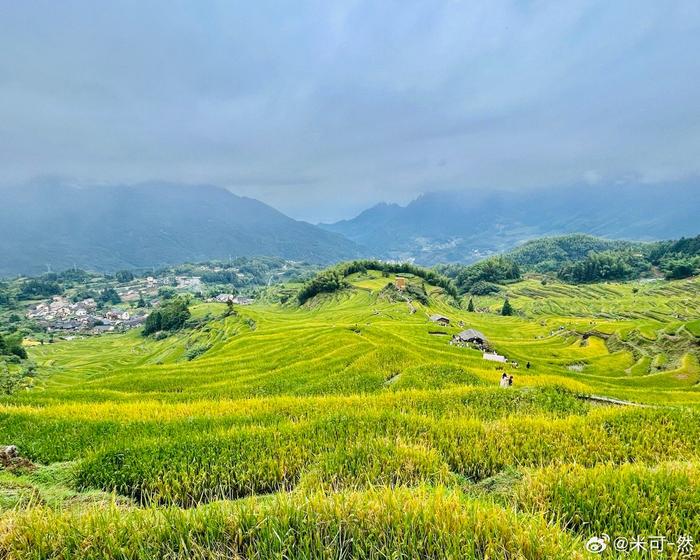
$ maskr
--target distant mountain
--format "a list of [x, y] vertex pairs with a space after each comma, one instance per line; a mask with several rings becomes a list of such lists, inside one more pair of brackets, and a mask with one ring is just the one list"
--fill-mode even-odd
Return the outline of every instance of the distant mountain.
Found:
[[406, 206], [380, 204], [362, 213], [353, 219], [320, 226], [330, 231], [342, 234], [366, 248], [373, 257], [414, 260], [427, 265], [439, 262], [470, 262], [487, 255], [507, 250], [528, 239], [544, 236], [582, 233], [615, 239], [656, 240], [695, 235], [700, 231], [700, 182], [692, 184], [591, 186], [585, 185], [555, 189], [516, 192], [494, 191], [440, 192], [423, 195]]
[[226, 190], [210, 186], [184, 186], [165, 184], [79, 188], [58, 184], [35, 184], [0, 190], [0, 276], [45, 271], [48, 263], [55, 271], [76, 266], [103, 271], [136, 267], [145, 267], [208, 259], [226, 259], [230, 256], [268, 255], [323, 264], [358, 256], [359, 250], [354, 243], [339, 235], [304, 222], [297, 221], [254, 199], [237, 196]]

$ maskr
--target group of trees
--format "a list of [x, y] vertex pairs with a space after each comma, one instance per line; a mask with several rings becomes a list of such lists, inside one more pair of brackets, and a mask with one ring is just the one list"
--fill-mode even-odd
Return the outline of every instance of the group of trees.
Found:
[[304, 284], [297, 295], [297, 300], [300, 305], [304, 304], [308, 300], [321, 293], [331, 293], [349, 286], [340, 271], [336, 269], [329, 269], [318, 274], [313, 278]]
[[652, 263], [657, 266], [665, 275], [667, 279], [679, 279], [689, 277], [700, 273], [700, 235], [693, 238], [682, 238], [676, 241], [658, 243], [651, 253], [649, 257]]
[[642, 243], [605, 239], [583, 234], [573, 234], [564, 236], [549, 237], [528, 241], [509, 252], [507, 256], [525, 270], [540, 273], [557, 273], [564, 264], [584, 260], [591, 252], [620, 251], [633, 250], [638, 253], [645, 250], [646, 245]]
[[650, 266], [642, 254], [626, 250], [620, 251], [591, 252], [582, 260], [575, 262], [570, 262], [562, 266], [556, 275], [561, 279], [573, 283], [586, 283], [591, 282], [625, 280], [640, 276], [644, 272], [649, 270]]
[[29, 300], [50, 297], [62, 293], [63, 289], [61, 285], [55, 280], [44, 277], [40, 277], [38, 278], [31, 278], [23, 282], [20, 288], [18, 295], [18, 299]]
[[26, 350], [22, 345], [22, 337], [18, 335], [8, 336], [0, 334], [0, 356], [14, 356], [19, 359], [27, 359], [27, 354]]
[[132, 281], [136, 278], [132, 271], [126, 270], [122, 270], [115, 273], [115, 279], [120, 283], [127, 283]]
[[[380, 272], [387, 276], [391, 274], [410, 274], [420, 278], [425, 282], [442, 288], [448, 295], [457, 298], [459, 294], [454, 283], [448, 278], [436, 271], [416, 266], [409, 263], [386, 263], [374, 260], [358, 260], [340, 265], [322, 272], [304, 284], [297, 295], [298, 302], [302, 304], [320, 293], [330, 293], [349, 286], [345, 279], [349, 276], [356, 273], [364, 273], [371, 270]], [[420, 291], [413, 295], [418, 296]]]
[[142, 333], [144, 337], [154, 333], [163, 331], [168, 332], [176, 331], [184, 327], [191, 316], [187, 300], [181, 297], [177, 297], [167, 301], [159, 306], [150, 313], [147, 318]]
[[115, 305], [121, 303], [121, 298], [114, 288], [108, 287], [101, 291], [98, 298], [98, 302], [104, 305], [109, 305], [107, 304]]
[[372, 270], [378, 271], [387, 275], [392, 274], [410, 274], [422, 278], [426, 283], [442, 288], [449, 295], [456, 298], [458, 294], [457, 288], [450, 278], [441, 273], [437, 270], [428, 269], [408, 263], [389, 263], [373, 260], [356, 260], [342, 265], [339, 269], [342, 276], [345, 277], [355, 273], [362, 273]]
[[0, 306], [6, 306], [10, 304], [12, 300], [8, 284], [4, 282], [0, 282]]
[[22, 280], [17, 294], [17, 298], [23, 300], [29, 300], [49, 297], [63, 293], [67, 289], [84, 284], [93, 276], [89, 273], [80, 269], [75, 268], [59, 272], [49, 272], [38, 277]]
[[495, 256], [468, 266], [458, 265], [443, 265], [436, 267], [437, 271], [442, 271], [454, 279], [460, 292], [475, 295], [485, 295], [498, 292], [501, 284], [518, 280], [522, 277], [519, 265], [511, 259], [504, 256]]
[[653, 274], [655, 269], [663, 273], [667, 279], [676, 279], [688, 277], [700, 273], [700, 236], [671, 241], [649, 243], [609, 240], [579, 234], [529, 241], [506, 255], [527, 271], [546, 273], [555, 272], [559, 278], [568, 282], [579, 283], [605, 281], [629, 280]]

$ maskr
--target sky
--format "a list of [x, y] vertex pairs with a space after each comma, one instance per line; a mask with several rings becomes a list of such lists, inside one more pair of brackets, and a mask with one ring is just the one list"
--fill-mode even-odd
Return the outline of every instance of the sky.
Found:
[[81, 184], [126, 184], [155, 181], [215, 184], [268, 203], [294, 217], [315, 222], [346, 218], [379, 201], [405, 203], [423, 192], [456, 189], [528, 189], [589, 182], [661, 183], [700, 175], [700, 1], [647, 0], [561, 1], [285, 1], [63, 1], [0, 0], [0, 184], [17, 184], [41, 177]]

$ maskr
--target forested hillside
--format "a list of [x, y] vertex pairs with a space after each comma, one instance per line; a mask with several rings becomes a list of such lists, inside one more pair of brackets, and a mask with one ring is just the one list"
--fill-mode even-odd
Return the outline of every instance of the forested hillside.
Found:
[[500, 291], [502, 285], [520, 279], [525, 272], [537, 273], [558, 278], [571, 283], [589, 283], [607, 281], [620, 281], [647, 278], [681, 279], [700, 274], [700, 236], [678, 240], [646, 243], [603, 239], [580, 234], [565, 236], [549, 237], [529, 241], [502, 255], [487, 258], [470, 265], [453, 264], [436, 266], [435, 270], [453, 279], [460, 291], [474, 295], [484, 295]]
[[34, 274], [50, 269], [61, 270], [77, 266], [91, 270], [106, 271], [177, 264], [187, 261], [199, 261], [244, 256], [266, 255], [325, 264], [359, 256], [359, 250], [351, 241], [307, 223], [294, 220], [256, 200], [237, 196], [226, 190], [209, 186], [186, 186], [167, 184], [153, 184], [140, 186], [75, 188], [61, 184], [42, 183], [0, 190], [3, 202], [0, 207], [0, 277], [19, 273]]

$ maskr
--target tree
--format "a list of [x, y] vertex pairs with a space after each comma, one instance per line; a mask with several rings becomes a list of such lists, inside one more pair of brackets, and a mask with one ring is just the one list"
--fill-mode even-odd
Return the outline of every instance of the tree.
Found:
[[507, 297], [504, 301], [503, 306], [501, 311], [501, 315], [505, 316], [509, 316], [513, 315], [514, 310], [513, 309]]
[[474, 312], [475, 310], [473, 299], [470, 296], [467, 308], [468, 313], [469, 312]]
[[455, 280], [461, 292], [476, 295], [484, 295], [495, 292], [499, 290], [498, 284], [519, 280], [521, 277], [521, 272], [517, 264], [510, 259], [502, 256], [488, 258], [473, 265], [464, 267], [460, 266], [450, 269], [455, 276]]
[[687, 278], [693, 275], [695, 271], [692, 262], [689, 260], [677, 260], [667, 265], [666, 279], [670, 280]]
[[236, 312], [234, 308], [233, 301], [230, 299], [226, 301], [227, 308], [226, 315], [227, 316], [237, 315], [236, 314]]
[[147, 305], [142, 293], [139, 293], [139, 297], [136, 308], [145, 308]]
[[115, 273], [116, 280], [120, 283], [125, 283], [130, 282], [134, 280], [134, 274], [127, 270], [120, 270]]
[[8, 292], [6, 291], [7, 289], [6, 285], [4, 283], [0, 283], [0, 306], [10, 305], [10, 296]]
[[38, 278], [30, 279], [23, 283], [19, 293], [19, 299], [34, 299], [44, 297], [48, 297], [62, 293], [62, 288], [57, 282], [47, 275], [45, 278]]
[[20, 334], [3, 337], [0, 333], [0, 355], [13, 356], [22, 359], [27, 359], [27, 354], [26, 350], [22, 344], [22, 338]]
[[99, 297], [99, 301], [105, 304], [109, 303], [110, 304], [115, 305], [121, 303], [121, 298], [114, 288], [108, 287], [101, 292]]
[[298, 293], [297, 298], [300, 305], [304, 303], [313, 297], [321, 293], [332, 293], [348, 286], [344, 280], [342, 275], [336, 270], [329, 270], [318, 274], [315, 278], [305, 284]]
[[158, 289], [158, 296], [164, 300], [173, 299], [177, 294], [176, 290], [171, 287], [165, 286]]

